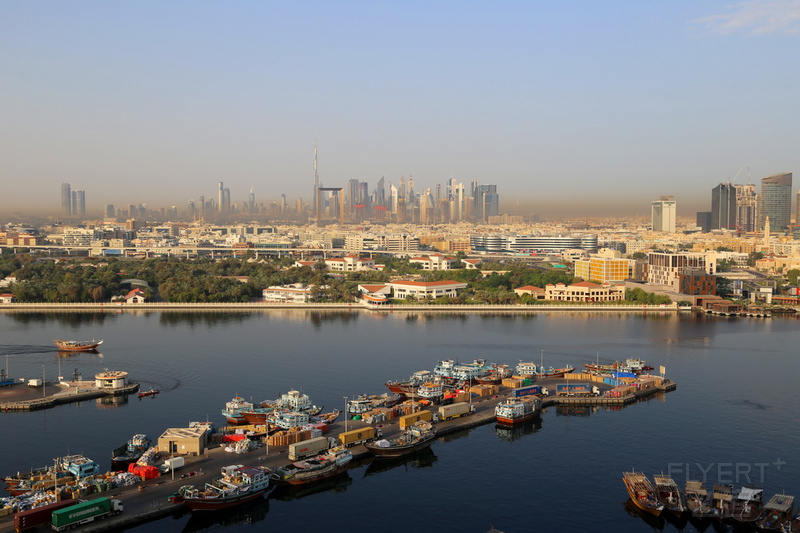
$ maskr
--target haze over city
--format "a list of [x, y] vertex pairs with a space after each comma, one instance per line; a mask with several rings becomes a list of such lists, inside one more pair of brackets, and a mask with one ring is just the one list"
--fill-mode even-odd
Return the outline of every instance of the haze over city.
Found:
[[711, 189], [721, 182], [757, 183], [763, 176], [800, 169], [795, 129], [799, 119], [797, 55], [800, 1], [764, 2], [545, 2], [339, 3], [309, 2], [227, 3], [195, 2], [188, 4], [76, 2], [52, 4], [8, 2], [2, 9], [0, 129], [0, 176], [5, 186], [0, 212], [58, 211], [62, 181], [86, 192], [87, 211], [100, 211], [104, 204], [186, 205], [187, 200], [213, 196], [221, 180], [230, 190], [232, 203], [244, 202], [252, 186], [258, 201], [311, 199], [315, 138], [320, 181], [326, 187], [345, 187], [348, 180], [397, 182], [412, 177], [420, 190], [451, 179], [497, 185], [501, 212], [576, 215], [649, 214], [650, 201], [673, 194], [681, 216], [708, 209]]

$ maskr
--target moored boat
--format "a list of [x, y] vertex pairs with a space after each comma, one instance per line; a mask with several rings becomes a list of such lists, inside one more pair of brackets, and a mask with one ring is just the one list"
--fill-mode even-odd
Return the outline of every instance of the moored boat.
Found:
[[501, 425], [511, 426], [517, 424], [533, 419], [540, 415], [542, 407], [542, 401], [538, 397], [530, 396], [515, 398], [508, 398], [504, 400], [495, 407], [495, 415], [497, 423]]
[[761, 514], [763, 507], [763, 488], [746, 484], [741, 487], [739, 492], [733, 500], [732, 518], [735, 520], [748, 523], [757, 520]]
[[659, 475], [654, 475], [653, 479], [655, 486], [656, 499], [663, 505], [665, 510], [669, 511], [678, 516], [682, 515], [686, 511], [686, 507], [684, 503], [683, 498], [675, 481], [670, 476], [661, 474]]
[[427, 381], [433, 381], [434, 376], [429, 370], [422, 370], [412, 374], [408, 380], [400, 381], [394, 381], [390, 380], [385, 383], [390, 392], [397, 394], [402, 394], [407, 395], [416, 394], [419, 385]]
[[564, 377], [565, 374], [572, 373], [576, 368], [570, 365], [560, 368], [548, 367], [544, 367], [542, 364], [538, 365], [534, 362], [524, 362], [520, 361], [516, 368], [517, 375], [546, 378], [557, 378]]
[[794, 496], [782, 494], [775, 494], [770, 499], [763, 507], [761, 515], [755, 523], [757, 528], [769, 531], [789, 531], [794, 520], [793, 513]]
[[729, 484], [716, 484], [713, 486], [712, 499], [712, 506], [714, 517], [720, 520], [725, 520], [732, 517], [733, 499], [733, 485]]
[[506, 365], [493, 364], [489, 367], [489, 371], [486, 375], [477, 377], [473, 380], [480, 384], [497, 384], [501, 383], [503, 379], [511, 377], [512, 373], [511, 369]]
[[119, 471], [127, 471], [128, 465], [137, 461], [151, 445], [150, 439], [145, 434], [136, 434], [124, 445], [116, 449], [112, 453], [112, 470]]
[[657, 501], [654, 489], [648, 478], [641, 472], [632, 471], [623, 473], [623, 480], [631, 500], [638, 508], [646, 512], [658, 516], [664, 508], [663, 504]]
[[242, 398], [237, 396], [226, 402], [225, 408], [220, 412], [226, 419], [229, 424], [235, 425], [246, 424], [247, 420], [243, 414], [242, 411], [253, 409], [254, 407], [253, 403], [247, 401]]
[[345, 470], [353, 457], [351, 452], [346, 447], [334, 447], [325, 452], [308, 459], [291, 463], [283, 467], [277, 468], [271, 472], [271, 476], [274, 481], [296, 485], [313, 482], [333, 476]]
[[437, 430], [428, 421], [419, 421], [405, 430], [397, 437], [390, 439], [383, 439], [363, 444], [375, 457], [384, 458], [394, 458], [406, 455], [428, 447], [436, 437]]
[[694, 518], [702, 519], [713, 516], [713, 510], [710, 504], [707, 491], [702, 482], [698, 480], [687, 480], [685, 486], [685, 492], [686, 505], [689, 511]]
[[193, 511], [211, 511], [225, 509], [263, 496], [269, 487], [270, 482], [269, 471], [266, 467], [256, 466], [231, 465], [222, 468], [222, 476], [211, 483], [207, 483], [203, 490], [191, 488], [184, 490], [182, 496], [187, 507]]
[[60, 351], [91, 351], [96, 350], [98, 346], [105, 341], [93, 339], [89, 341], [64, 340], [58, 339], [53, 341]]

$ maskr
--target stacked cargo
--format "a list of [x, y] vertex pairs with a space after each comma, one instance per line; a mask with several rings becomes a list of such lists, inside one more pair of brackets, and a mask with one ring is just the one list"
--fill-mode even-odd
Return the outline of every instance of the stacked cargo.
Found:
[[586, 373], [564, 373], [564, 379], [569, 380], [593, 380], [597, 377], [600, 377], [600, 381], [602, 382], [602, 377], [594, 374]]
[[499, 389], [498, 385], [476, 385], [470, 388], [472, 394], [477, 396], [484, 397], [491, 396], [498, 393]]
[[289, 431], [277, 433], [269, 437], [268, 441], [270, 446], [278, 446], [287, 445], [310, 439], [312, 434], [311, 430], [303, 430], [293, 431], [289, 430]]
[[502, 386], [507, 387], [514, 389], [522, 387], [523, 380], [518, 378], [506, 378], [502, 380]]
[[460, 391], [458, 392], [457, 392], [453, 399], [454, 404], [455, 403], [467, 401], [469, 400], [469, 392], [464, 391]]

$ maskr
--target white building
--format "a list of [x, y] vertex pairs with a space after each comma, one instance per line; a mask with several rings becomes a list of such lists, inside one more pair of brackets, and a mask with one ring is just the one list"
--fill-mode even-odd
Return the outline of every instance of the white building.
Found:
[[368, 270], [375, 270], [375, 261], [372, 259], [362, 258], [357, 255], [348, 255], [343, 257], [326, 259], [325, 263], [329, 270], [336, 271], [350, 272]]
[[468, 284], [450, 280], [448, 281], [422, 282], [418, 281], [397, 281], [389, 283], [394, 293], [394, 298], [401, 299], [411, 296], [420, 299], [427, 297], [436, 298], [445, 296], [452, 297], [456, 297], [458, 290], [466, 288]]
[[457, 259], [453, 257], [447, 257], [440, 254], [433, 254], [429, 256], [415, 257], [409, 259], [409, 263], [419, 265], [424, 270], [432, 271], [445, 270], [450, 270]]
[[298, 283], [296, 284], [281, 286], [271, 286], [262, 290], [262, 297], [265, 302], [282, 303], [306, 303], [314, 300], [313, 291], [313, 287]]
[[651, 210], [652, 218], [652, 230], [658, 232], [674, 233], [676, 228], [676, 203], [673, 196], [663, 196], [657, 201], [652, 202]]

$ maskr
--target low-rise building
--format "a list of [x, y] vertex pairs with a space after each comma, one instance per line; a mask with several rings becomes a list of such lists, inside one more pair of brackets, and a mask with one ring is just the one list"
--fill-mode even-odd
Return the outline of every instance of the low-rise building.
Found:
[[14, 295], [10, 293], [0, 293], [0, 304], [6, 304], [15, 303], [16, 299]]
[[326, 259], [325, 263], [329, 270], [334, 271], [350, 272], [368, 270], [375, 270], [375, 261], [372, 259], [362, 258], [357, 255], [348, 255], [343, 257]]
[[131, 290], [125, 295], [125, 299], [126, 303], [132, 304], [145, 303], [146, 299], [144, 293], [141, 289], [136, 288]]
[[450, 280], [430, 282], [414, 281], [408, 281], [403, 280], [389, 283], [392, 288], [394, 298], [401, 299], [409, 297], [414, 297], [420, 299], [428, 297], [433, 298], [446, 297], [457, 297], [457, 291], [466, 288], [469, 284]]
[[300, 283], [282, 286], [270, 286], [262, 291], [263, 300], [267, 302], [280, 303], [306, 303], [314, 300], [314, 287], [305, 285]]
[[620, 301], [624, 299], [625, 295], [625, 289], [623, 285], [605, 284], [600, 285], [590, 282], [585, 281], [574, 284], [568, 286], [562, 283], [545, 285], [545, 299], [552, 301], [581, 302], [597, 302]]
[[434, 271], [448, 270], [452, 269], [452, 265], [456, 262], [456, 258], [446, 256], [439, 254], [433, 254], [429, 256], [414, 257], [409, 259], [409, 263], [419, 265], [423, 270]]
[[533, 299], [540, 300], [544, 300], [546, 296], [546, 292], [545, 289], [529, 285], [528, 285], [517, 288], [513, 290], [518, 296], [529, 295], [533, 297]]

